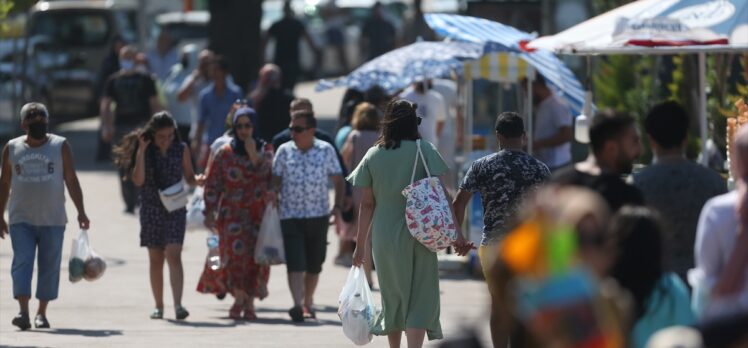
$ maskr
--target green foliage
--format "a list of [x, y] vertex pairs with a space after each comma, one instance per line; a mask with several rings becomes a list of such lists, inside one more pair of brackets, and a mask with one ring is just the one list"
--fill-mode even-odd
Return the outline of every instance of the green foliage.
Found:
[[[12, 0], [0, 0], [0, 20], [4, 20], [14, 5]], [[3, 21], [1, 22], [0, 23], [0, 35], [4, 33], [8, 30], [7, 24]]]

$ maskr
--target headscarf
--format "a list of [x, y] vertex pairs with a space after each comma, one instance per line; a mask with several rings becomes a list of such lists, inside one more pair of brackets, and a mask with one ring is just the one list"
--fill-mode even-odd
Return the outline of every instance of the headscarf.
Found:
[[[248, 156], [245, 147], [245, 142], [237, 136], [237, 131], [235, 127], [238, 118], [242, 116], [247, 116], [253, 124], [253, 128], [257, 128], [257, 115], [254, 109], [247, 106], [242, 106], [234, 112], [232, 123], [232, 127], [234, 127], [234, 136], [231, 142], [231, 147], [235, 154], [243, 156]], [[253, 138], [256, 143], [257, 152], [262, 152], [266, 144], [264, 140], [253, 136]], [[253, 134], [256, 133], [256, 129], [253, 129]]]

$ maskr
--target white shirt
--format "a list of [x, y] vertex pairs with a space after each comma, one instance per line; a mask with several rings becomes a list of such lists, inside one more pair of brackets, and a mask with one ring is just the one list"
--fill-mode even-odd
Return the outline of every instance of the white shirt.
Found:
[[303, 153], [297, 146], [294, 141], [289, 141], [281, 145], [276, 152], [273, 164], [272, 175], [281, 178], [280, 206], [280, 219], [291, 219], [312, 218], [328, 216], [330, 212], [328, 193], [328, 178], [333, 175], [343, 175], [334, 147], [326, 142], [315, 139], [313, 147]]
[[437, 127], [437, 120], [446, 120], [446, 108], [444, 100], [438, 92], [431, 90], [426, 91], [426, 93], [419, 93], [412, 87], [408, 87], [399, 97], [413, 103], [417, 104], [417, 108], [416, 112], [418, 116], [423, 118], [421, 125], [419, 127], [419, 133], [423, 139], [437, 146], [439, 142], [436, 131]]
[[167, 102], [167, 108], [179, 125], [190, 125], [193, 123], [195, 112], [194, 104], [190, 101], [180, 102], [177, 96], [181, 87], [185, 80], [191, 75], [191, 70], [185, 69], [180, 65], [175, 65], [172, 69], [168, 77], [164, 80], [163, 87]]
[[[738, 191], [733, 191], [714, 197], [705, 204], [700, 215], [697, 227], [696, 243], [694, 247], [696, 268], [702, 272], [704, 277], [703, 284], [691, 284], [704, 286], [707, 292], [718, 282], [730, 258], [738, 236], [737, 232], [738, 221], [735, 209], [738, 198]], [[735, 297], [718, 301], [710, 301], [706, 309], [705, 316], [712, 317], [748, 308], [748, 284], [745, 285], [742, 292]]]
[[[559, 128], [566, 126], [572, 127], [572, 116], [568, 107], [558, 98], [553, 94], [540, 103], [537, 110], [534, 128], [534, 140], [539, 140], [551, 137], [558, 132]], [[538, 150], [533, 150], [533, 155], [538, 159], [545, 163], [551, 169], [565, 165], [571, 162], [571, 142], [567, 142], [557, 146], [545, 148]]]
[[451, 163], [454, 159], [457, 135], [457, 124], [456, 119], [459, 106], [459, 97], [457, 91], [457, 86], [454, 81], [445, 79], [432, 79], [433, 90], [439, 93], [443, 98], [446, 109], [446, 116], [441, 134], [438, 134], [439, 139], [438, 148], [440, 153], [447, 162]]

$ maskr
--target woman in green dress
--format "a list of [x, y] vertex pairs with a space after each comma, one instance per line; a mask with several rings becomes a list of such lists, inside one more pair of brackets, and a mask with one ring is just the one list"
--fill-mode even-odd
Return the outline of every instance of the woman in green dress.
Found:
[[[382, 133], [375, 146], [370, 149], [348, 179], [353, 185], [362, 189], [363, 194], [358, 225], [357, 246], [353, 258], [354, 265], [362, 266], [368, 249], [372, 251], [382, 298], [382, 312], [371, 332], [377, 335], [387, 335], [390, 347], [400, 347], [401, 335], [405, 330], [409, 348], [422, 347], [425, 333], [430, 340], [443, 338], [439, 321], [440, 309], [439, 273], [436, 254], [422, 245], [411, 236], [406, 225], [405, 212], [406, 198], [400, 193], [410, 183], [416, 152], [416, 140], [421, 138], [417, 130], [421, 120], [416, 115], [416, 105], [404, 100], [395, 100], [388, 105], [382, 124]], [[448, 172], [446, 164], [432, 144], [422, 141], [421, 147], [431, 175], [440, 176]], [[453, 246], [460, 255], [466, 254], [473, 246], [459, 234], [459, 238]], [[418, 179], [426, 177], [426, 170], [419, 160], [416, 174]]]

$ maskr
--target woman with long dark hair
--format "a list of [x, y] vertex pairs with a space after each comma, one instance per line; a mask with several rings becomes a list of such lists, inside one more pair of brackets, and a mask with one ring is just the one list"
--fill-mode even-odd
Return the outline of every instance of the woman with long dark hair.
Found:
[[219, 248], [222, 265], [216, 274], [206, 266], [198, 286], [199, 292], [216, 294], [231, 293], [236, 299], [229, 312], [229, 318], [255, 320], [254, 298], [264, 299], [268, 294], [267, 285], [270, 269], [269, 265], [260, 265], [255, 262], [255, 246], [263, 214], [268, 204], [272, 203], [275, 196], [270, 189], [272, 176], [271, 171], [274, 153], [271, 145], [260, 139], [252, 136], [254, 125], [252, 121], [255, 111], [246, 105], [236, 110], [231, 121], [233, 137], [230, 143], [223, 146], [213, 158], [207, 175], [205, 187], [205, 223], [207, 227], [217, 230], [219, 237]]
[[158, 192], [184, 180], [191, 186], [202, 185], [202, 177], [194, 173], [189, 147], [180, 140], [175, 121], [167, 111], [155, 113], [143, 128], [134, 131], [124, 137], [120, 146], [114, 149], [115, 163], [126, 170], [135, 185], [140, 188], [140, 246], [148, 248], [150, 264], [150, 281], [156, 307], [150, 317], [156, 319], [163, 319], [163, 267], [165, 260], [169, 267], [170, 279], [177, 320], [185, 319], [190, 313], [182, 306], [183, 274], [181, 255], [186, 226], [186, 209], [183, 208], [168, 212], [161, 200]]
[[[436, 255], [412, 237], [406, 225], [405, 216], [406, 199], [400, 192], [410, 184], [417, 151], [417, 142], [420, 138], [418, 127], [420, 120], [416, 115], [416, 105], [404, 100], [396, 100], [388, 104], [382, 125], [381, 137], [364, 157], [348, 179], [356, 187], [361, 188], [362, 194], [358, 225], [357, 244], [353, 257], [353, 264], [360, 267], [367, 258], [368, 250], [372, 250], [373, 260], [376, 267], [382, 299], [382, 312], [371, 331], [377, 335], [387, 335], [391, 347], [399, 347], [403, 330], [407, 335], [408, 348], [422, 347], [425, 334], [430, 340], [443, 338], [439, 320], [440, 306], [439, 275]], [[447, 172], [447, 166], [433, 145], [424, 141], [421, 148], [431, 175], [440, 176]], [[459, 255], [466, 254], [472, 246], [460, 234], [454, 246]], [[417, 179], [426, 177], [426, 169], [419, 161], [416, 172]]]
[[675, 273], [666, 271], [663, 258], [663, 232], [658, 214], [646, 207], [624, 206], [614, 217], [610, 226], [610, 234], [615, 240], [618, 253], [610, 275], [618, 281], [619, 285], [631, 294], [633, 301], [633, 313], [634, 325], [629, 335], [629, 347], [645, 347], [650, 336], [661, 329], [672, 326], [693, 324], [695, 319], [691, 309], [689, 293], [685, 285]]

